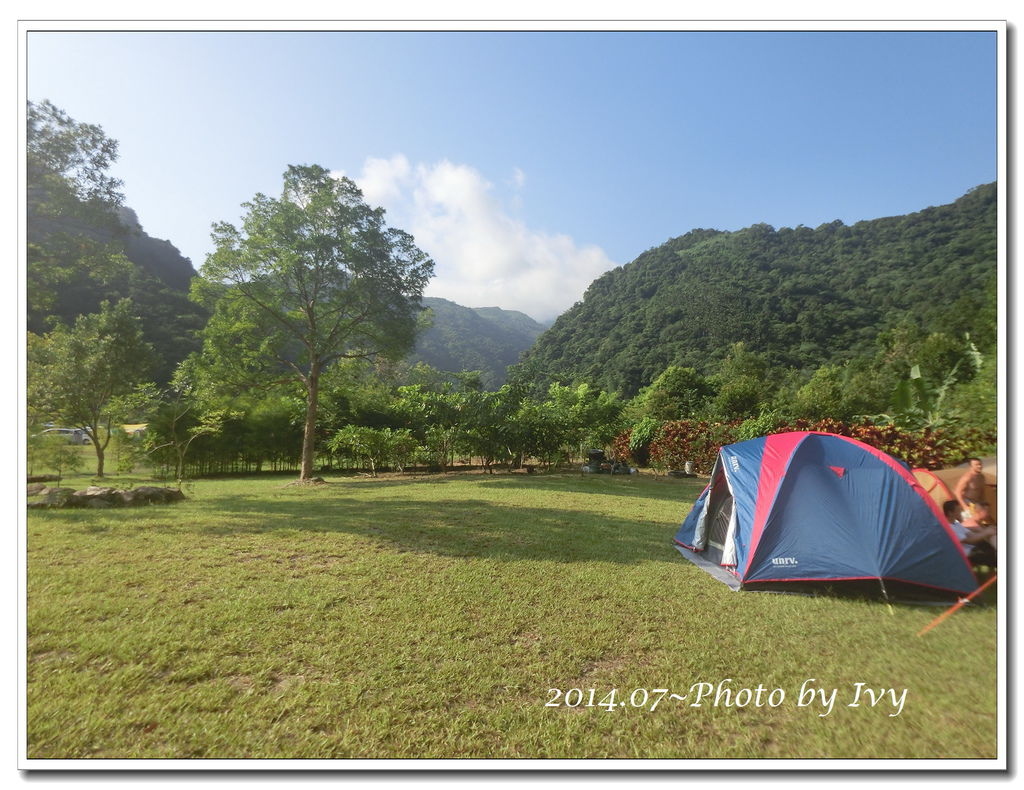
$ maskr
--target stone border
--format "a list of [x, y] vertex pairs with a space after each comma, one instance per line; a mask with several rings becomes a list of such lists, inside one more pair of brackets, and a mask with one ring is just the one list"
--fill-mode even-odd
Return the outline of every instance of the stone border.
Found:
[[179, 489], [150, 486], [143, 486], [127, 489], [118, 489], [111, 487], [92, 486], [78, 491], [68, 487], [60, 487], [52, 488], [36, 483], [29, 485], [28, 492], [30, 498], [27, 507], [31, 509], [62, 508], [104, 508], [158, 504], [165, 504], [185, 500], [185, 496]]

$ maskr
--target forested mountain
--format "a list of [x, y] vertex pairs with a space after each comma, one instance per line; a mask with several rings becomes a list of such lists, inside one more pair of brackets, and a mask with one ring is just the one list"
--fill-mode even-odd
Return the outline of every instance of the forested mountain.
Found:
[[134, 210], [122, 206], [117, 215], [127, 231], [124, 239], [125, 253], [129, 260], [160, 280], [171, 289], [187, 293], [192, 279], [196, 273], [190, 260], [182, 256], [180, 252], [170, 241], [153, 238], [144, 231]]
[[191, 264], [169, 241], [155, 239], [144, 232], [134, 211], [120, 206], [111, 220], [92, 223], [36, 220], [32, 222], [32, 231], [42, 237], [53, 238], [63, 235], [89, 239], [99, 245], [97, 258], [107, 258], [102, 263], [74, 268], [51, 288], [33, 282], [33, 297], [40, 297], [40, 291], [49, 290], [49, 297], [38, 307], [30, 297], [28, 324], [29, 331], [43, 332], [58, 322], [72, 324], [78, 315], [96, 312], [101, 302], [129, 297], [135, 305], [134, 312], [142, 322], [144, 339], [155, 348], [153, 378], [162, 383], [169, 379], [176, 365], [190, 352], [199, 348], [198, 333], [206, 323], [206, 313], [187, 296], [195, 272]]
[[480, 316], [492, 322], [505, 330], [530, 339], [530, 345], [552, 322], [542, 323], [538, 322], [529, 316], [519, 311], [505, 309], [497, 307], [470, 308]]
[[413, 363], [423, 362], [442, 371], [455, 372], [466, 370], [482, 371], [481, 382], [486, 388], [496, 388], [504, 382], [506, 367], [517, 362], [521, 353], [531, 346], [545, 327], [521, 312], [504, 310], [498, 307], [468, 308], [442, 298], [424, 297], [423, 305], [431, 310], [432, 325], [419, 336], [415, 349], [409, 361]]
[[557, 373], [559, 378], [583, 380], [631, 396], [672, 364], [711, 374], [734, 343], [742, 341], [749, 350], [765, 353], [772, 364], [806, 370], [871, 352], [879, 331], [910, 318], [928, 332], [969, 333], [983, 351], [994, 346], [996, 326], [996, 187], [989, 183], [972, 190], [953, 203], [902, 216], [863, 221], [849, 227], [838, 220], [818, 227], [775, 228], [761, 223], [736, 232], [697, 229], [640, 255], [637, 259], [600, 277], [588, 288], [582, 300], [556, 320], [524, 357], [539, 369]]

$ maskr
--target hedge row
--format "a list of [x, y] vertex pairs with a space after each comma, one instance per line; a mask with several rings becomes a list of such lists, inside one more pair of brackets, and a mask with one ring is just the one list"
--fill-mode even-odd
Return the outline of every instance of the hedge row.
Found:
[[[847, 423], [831, 419], [811, 420], [779, 421], [769, 433], [793, 431], [819, 431], [853, 438], [906, 462], [912, 467], [934, 469], [957, 465], [995, 442], [995, 436], [976, 430], [957, 431], [936, 429], [908, 430], [892, 424]], [[664, 422], [646, 446], [631, 445], [632, 428], [617, 436], [612, 445], [612, 454], [618, 460], [639, 465], [647, 465], [660, 470], [683, 469], [687, 461], [692, 462], [697, 473], [706, 474], [710, 472], [721, 446], [752, 437], [745, 434], [743, 421], [715, 422], [692, 420], [680, 420]]]

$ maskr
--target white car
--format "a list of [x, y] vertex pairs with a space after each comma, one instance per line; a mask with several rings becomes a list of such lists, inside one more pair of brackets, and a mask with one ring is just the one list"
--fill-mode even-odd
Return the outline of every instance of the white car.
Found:
[[47, 428], [39, 435], [56, 435], [65, 436], [69, 444], [81, 445], [89, 443], [90, 439], [84, 430], [79, 428]]

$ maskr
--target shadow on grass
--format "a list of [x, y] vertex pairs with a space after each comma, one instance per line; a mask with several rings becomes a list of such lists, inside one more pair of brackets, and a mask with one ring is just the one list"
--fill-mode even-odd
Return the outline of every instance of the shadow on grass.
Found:
[[680, 480], [666, 477], [643, 476], [639, 479], [633, 476], [617, 476], [559, 472], [528, 475], [517, 473], [475, 474], [471, 476], [456, 472], [449, 475], [441, 473], [403, 477], [377, 478], [364, 477], [356, 479], [348, 478], [341, 481], [328, 481], [325, 486], [340, 490], [357, 491], [399, 487], [414, 484], [444, 485], [472, 480], [474, 484], [488, 489], [537, 490], [559, 493], [571, 492], [589, 494], [598, 494], [676, 502], [688, 510], [706, 485], [706, 481], [701, 479]]
[[507, 506], [480, 499], [448, 499], [425, 501], [390, 499], [367, 502], [358, 499], [338, 497], [286, 501], [244, 496], [203, 499], [201, 508], [210, 512], [209, 524], [190, 527], [199, 534], [216, 535], [257, 534], [286, 531], [351, 534], [391, 543], [399, 550], [456, 557], [481, 557], [501, 560], [598, 561], [626, 563], [674, 559], [671, 540], [676, 524], [652, 524], [630, 519], [536, 507]]
[[549, 476], [540, 475], [529, 478], [529, 482], [524, 484], [522, 476], [498, 476], [483, 480], [478, 484], [491, 488], [520, 488], [528, 484], [531, 488], [554, 491], [573, 491], [583, 493], [603, 493], [622, 496], [678, 502], [689, 508], [705, 486], [707, 481], [696, 479], [679, 480], [667, 477], [646, 476], [639, 478], [624, 475], [620, 476], [563, 473]]

